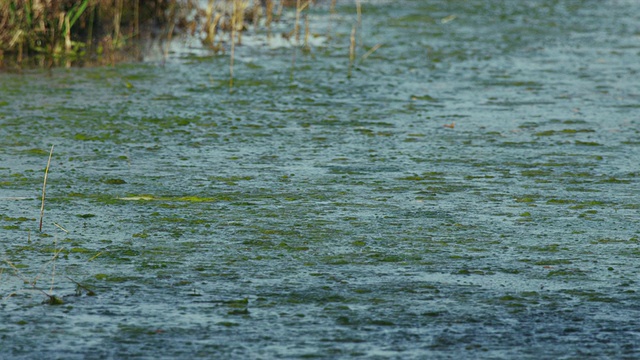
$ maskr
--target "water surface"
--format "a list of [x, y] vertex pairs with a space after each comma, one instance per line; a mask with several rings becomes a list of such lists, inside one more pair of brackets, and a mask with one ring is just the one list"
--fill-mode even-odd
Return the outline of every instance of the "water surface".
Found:
[[[364, 2], [360, 27], [352, 2], [342, 2], [336, 15], [319, 6], [309, 16], [314, 40], [308, 52], [276, 38], [266, 45], [264, 34], [246, 35], [245, 44], [236, 48], [234, 89], [229, 92], [228, 57], [208, 54], [188, 43], [166, 60], [103, 68], [42, 71], [0, 75], [0, 208], [2, 237], [0, 349], [13, 358], [405, 358], [631, 358], [640, 356], [638, 292], [640, 139], [638, 73], [640, 4], [633, 1], [442, 1]], [[37, 232], [44, 169], [51, 144], [55, 145], [48, 182], [43, 234]], [[52, 306], [41, 303], [49, 298], [28, 284], [36, 279], [38, 288], [61, 298], [65, 304]], [[349, 68], [349, 36], [357, 25], [357, 57]], [[380, 43], [381, 47], [363, 59], [367, 51]]]

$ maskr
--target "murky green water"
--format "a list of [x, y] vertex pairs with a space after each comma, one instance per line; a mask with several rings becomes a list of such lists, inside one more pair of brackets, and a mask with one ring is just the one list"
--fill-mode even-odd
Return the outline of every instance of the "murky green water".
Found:
[[[310, 22], [319, 36], [308, 54], [290, 47], [246, 45], [237, 48], [235, 91], [228, 93], [228, 59], [189, 49], [173, 56], [163, 68], [154, 62], [103, 68], [0, 75], [0, 218], [3, 258], [0, 279], [0, 352], [11, 358], [455, 358], [632, 358], [640, 356], [638, 275], [640, 251], [640, 136], [638, 72], [640, 68], [640, 4], [633, 1], [437, 1], [365, 2], [356, 63], [349, 78], [349, 36], [356, 19], [354, 5], [345, 2], [334, 17], [317, 7]], [[55, 146], [48, 182], [44, 234], [37, 233], [43, 172], [51, 143]], [[54, 272], [54, 294], [65, 302], [57, 307], [41, 304], [47, 297], [24, 283], [37, 279], [37, 287], [49, 292]], [[383, 45], [364, 60], [366, 51], [379, 43]]]

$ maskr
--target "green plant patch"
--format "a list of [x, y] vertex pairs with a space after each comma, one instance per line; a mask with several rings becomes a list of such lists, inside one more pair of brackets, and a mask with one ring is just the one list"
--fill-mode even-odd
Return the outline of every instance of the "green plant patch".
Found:
[[558, 252], [562, 249], [559, 244], [548, 244], [550, 245], [537, 246], [533, 246], [529, 248], [533, 251], [542, 252], [551, 252], [553, 253]]
[[592, 244], [636, 244], [640, 243], [639, 238], [635, 237], [626, 240], [625, 239], [615, 238], [602, 238], [594, 240], [591, 241]]
[[92, 218], [97, 216], [94, 214], [89, 213], [85, 214], [81, 214], [75, 215], [80, 218], [87, 219]]
[[126, 181], [122, 179], [114, 178], [110, 178], [112, 179], [106, 179], [102, 181], [106, 184], [113, 185], [119, 185], [126, 184]]
[[631, 183], [631, 180], [622, 179], [614, 178], [616, 177], [612, 177], [598, 181], [598, 183], [603, 183], [608, 184], [606, 183], [613, 184], [627, 184]]
[[575, 143], [576, 145], [583, 146], [602, 146], [602, 144], [594, 141], [584, 141], [576, 140]]
[[554, 173], [553, 172], [549, 170], [545, 170], [539, 169], [541, 170], [527, 170], [521, 171], [521, 175], [523, 176], [530, 177], [545, 176], [549, 176]]
[[136, 276], [123, 276], [111, 275], [100, 273], [94, 275], [94, 279], [106, 282], [120, 283], [129, 282], [134, 282], [140, 279], [140, 277]]
[[572, 264], [573, 262], [572, 260], [568, 259], [546, 259], [544, 260], [534, 261], [531, 263], [535, 265], [546, 266], [563, 265]]
[[34, 218], [22, 217], [18, 217], [2, 216], [2, 220], [4, 221], [11, 222], [20, 222], [35, 221], [35, 219]]
[[571, 204], [576, 203], [576, 200], [566, 199], [549, 199], [547, 202], [547, 204], [561, 204], [559, 205]]

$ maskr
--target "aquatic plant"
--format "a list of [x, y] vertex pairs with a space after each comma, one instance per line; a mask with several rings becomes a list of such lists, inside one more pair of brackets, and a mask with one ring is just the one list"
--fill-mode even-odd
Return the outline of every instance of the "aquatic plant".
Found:
[[[56, 249], [52, 257], [43, 267], [51, 264], [52, 268], [51, 281], [51, 286], [48, 292], [37, 285], [37, 283], [42, 273], [38, 273], [31, 281], [19, 270], [17, 266], [7, 259], [5, 259], [5, 263], [9, 265], [14, 271], [15, 276], [16, 276], [26, 284], [28, 284], [33, 290], [43, 293], [47, 298], [46, 303], [50, 305], [59, 305], [65, 302], [59, 297], [54, 295], [53, 290], [55, 282], [55, 261], [60, 253], [61, 249]], [[15, 295], [15, 293], [12, 293], [7, 296], [8, 297]]]
[[[60, 305], [64, 303], [61, 297], [55, 295], [54, 290], [56, 282], [56, 261], [65, 250], [63, 247], [58, 247], [57, 239], [54, 235], [53, 244], [53, 248], [45, 247], [39, 250], [46, 252], [51, 252], [52, 254], [48, 261], [45, 262], [31, 279], [19, 269], [24, 266], [17, 265], [12, 261], [5, 257], [3, 260], [13, 271], [14, 276], [30, 287], [34, 291], [39, 292], [45, 295], [47, 299], [44, 303], [51, 305]], [[40, 213], [39, 232], [42, 233], [46, 189], [46, 185], [52, 158], [54, 146], [52, 145], [45, 170], [43, 184], [42, 199]], [[67, 276], [70, 281], [76, 285], [76, 294], [78, 295], [84, 292], [90, 296], [96, 295], [91, 289]], [[47, 290], [37, 284], [49, 266], [51, 270], [51, 276], [49, 289]], [[29, 230], [27, 241], [28, 246], [23, 246], [21, 250], [37, 250], [35, 246], [31, 245], [31, 233]], [[66, 229], [57, 223], [53, 222], [54, 226], [65, 233], [69, 233]], [[3, 297], [6, 299], [14, 296], [18, 293], [14, 291]], [[101, 253], [99, 253], [88, 260], [91, 261]], [[0, 269], [0, 277], [3, 273], [3, 269]], [[43, 234], [44, 237], [49, 235]]]
[[46, 189], [46, 185], [50, 166], [52, 154], [53, 154], [54, 145], [52, 145], [51, 148], [47, 164], [45, 171], [43, 183], [42, 197], [40, 215], [39, 230], [41, 233], [42, 229], [45, 203]]

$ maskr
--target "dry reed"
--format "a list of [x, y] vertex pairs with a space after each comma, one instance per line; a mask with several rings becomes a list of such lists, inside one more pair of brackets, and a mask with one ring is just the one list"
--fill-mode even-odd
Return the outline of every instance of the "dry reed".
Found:
[[[28, 284], [32, 289], [41, 293], [45, 295], [48, 299], [46, 304], [53, 305], [59, 305], [64, 303], [62, 299], [54, 295], [53, 292], [55, 281], [55, 262], [62, 250], [62, 248], [58, 249], [54, 249], [54, 253], [49, 261], [43, 265], [41, 269], [38, 273], [33, 280], [29, 280], [18, 268], [17, 266], [10, 261], [5, 259], [5, 263], [9, 265], [13, 270], [16, 277], [23, 281], [23, 283]], [[51, 280], [51, 284], [50, 288], [48, 292], [39, 287], [38, 287], [37, 283], [45, 267], [51, 263], [53, 267]]]
[[233, 9], [231, 19], [231, 25], [230, 40], [231, 44], [230, 63], [230, 71], [229, 88], [229, 92], [232, 92], [233, 86], [233, 70], [235, 54], [235, 44], [236, 22], [237, 0], [233, 0]]
[[39, 231], [42, 232], [43, 221], [45, 205], [46, 187], [47, 180], [51, 161], [54, 145], [52, 145], [51, 148], [47, 164], [45, 171], [43, 183], [42, 197], [40, 214]]
[[349, 57], [348, 77], [351, 77], [352, 68], [354, 64], [356, 55], [356, 25], [354, 24], [352, 28], [351, 34], [350, 36]]
[[377, 44], [370, 49], [363, 55], [362, 54], [361, 61], [363, 61], [367, 59], [367, 58], [381, 47], [382, 47], [382, 44]]

